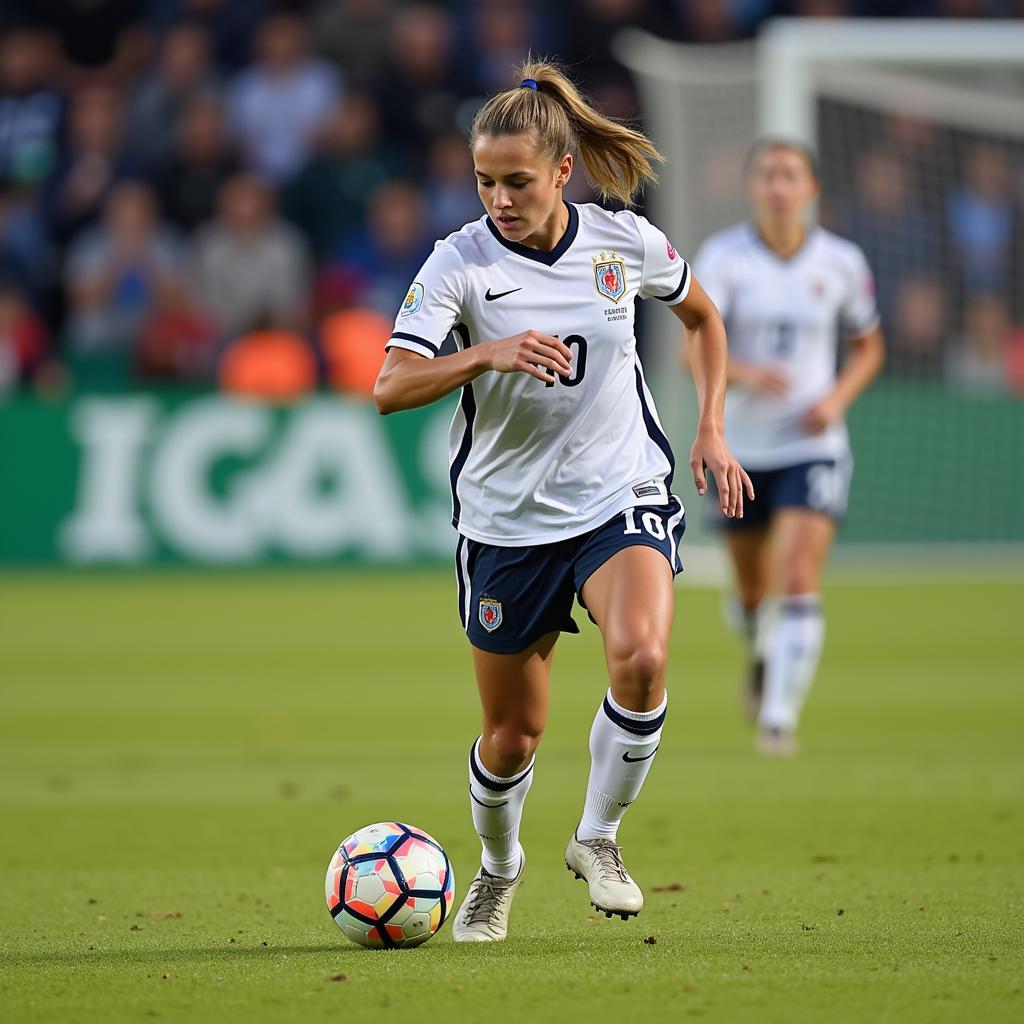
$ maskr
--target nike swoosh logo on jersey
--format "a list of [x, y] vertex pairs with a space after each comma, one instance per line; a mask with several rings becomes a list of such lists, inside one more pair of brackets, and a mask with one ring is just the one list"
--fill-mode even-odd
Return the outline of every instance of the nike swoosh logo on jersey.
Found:
[[657, 746], [654, 751], [644, 757], [637, 758], [633, 758], [629, 756], [628, 752], [623, 753], [622, 760], [628, 763], [642, 762], [642, 761], [650, 759], [656, 753], [659, 748]]
[[489, 288], [485, 294], [485, 301], [493, 301], [523, 289], [520, 287], [500, 293], [492, 294]]

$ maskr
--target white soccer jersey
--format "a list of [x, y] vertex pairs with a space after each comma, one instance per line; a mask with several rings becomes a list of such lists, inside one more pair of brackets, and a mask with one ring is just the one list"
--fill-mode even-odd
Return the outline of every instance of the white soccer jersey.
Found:
[[872, 277], [863, 253], [857, 246], [819, 227], [813, 228], [800, 250], [787, 260], [779, 257], [762, 242], [752, 224], [744, 223], [708, 238], [695, 257], [694, 266], [702, 285], [716, 304], [726, 323], [731, 356], [749, 363], [779, 366], [789, 377], [792, 389], [782, 397], [757, 394], [733, 384], [728, 390], [725, 409], [726, 439], [734, 455], [747, 469], [772, 469], [819, 459], [840, 459], [849, 454], [848, 433], [842, 421], [822, 433], [808, 433], [800, 423], [809, 408], [833, 389], [836, 377], [838, 337], [860, 337], [878, 324]]
[[409, 291], [388, 344], [432, 358], [453, 328], [461, 348], [533, 330], [558, 337], [573, 351], [572, 376], [549, 385], [525, 373], [486, 372], [464, 387], [450, 432], [450, 474], [453, 496], [453, 523], [462, 535], [483, 543], [512, 546], [549, 543], [586, 533], [629, 506], [667, 503], [674, 464], [671, 449], [659, 421], [637, 357], [634, 330], [634, 299], [656, 297], [672, 305], [684, 300], [690, 284], [690, 269], [661, 231], [633, 212], [610, 213], [595, 205], [567, 204], [569, 217], [566, 233], [554, 251], [542, 252], [505, 240], [486, 215], [437, 243]]

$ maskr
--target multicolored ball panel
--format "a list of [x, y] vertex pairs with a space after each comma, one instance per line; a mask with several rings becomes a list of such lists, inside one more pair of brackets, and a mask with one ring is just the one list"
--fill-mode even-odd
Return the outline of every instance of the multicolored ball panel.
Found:
[[367, 854], [377, 853], [386, 855], [393, 844], [407, 834], [406, 829], [400, 824], [393, 822], [385, 822], [368, 826], [359, 830], [346, 839], [341, 845], [348, 855], [350, 859]]

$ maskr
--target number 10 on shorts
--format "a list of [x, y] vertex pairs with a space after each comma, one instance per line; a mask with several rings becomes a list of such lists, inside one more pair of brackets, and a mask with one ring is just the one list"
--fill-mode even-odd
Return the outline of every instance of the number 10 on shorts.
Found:
[[640, 521], [643, 529], [637, 526], [636, 519], [636, 509], [630, 508], [625, 510], [623, 514], [626, 524], [624, 535], [641, 535], [644, 531], [657, 540], [664, 540], [666, 536], [664, 522], [658, 514], [652, 511], [646, 511], [641, 514]]

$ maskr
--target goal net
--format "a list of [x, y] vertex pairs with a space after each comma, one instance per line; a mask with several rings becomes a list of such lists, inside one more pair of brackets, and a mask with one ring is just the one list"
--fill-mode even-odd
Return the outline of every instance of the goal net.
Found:
[[[772, 23], [755, 44], [695, 47], [666, 42], [640, 32], [626, 32], [617, 40], [618, 56], [636, 75], [648, 127], [670, 160], [661, 185], [649, 198], [652, 217], [667, 226], [681, 251], [692, 255], [707, 235], [747, 216], [740, 179], [743, 154], [759, 132], [807, 139], [820, 154], [823, 183], [820, 222], [863, 246], [873, 269], [890, 359], [883, 375], [849, 416], [857, 471], [843, 541], [880, 544], [961, 543], [977, 554], [980, 544], [1024, 543], [1024, 103], [1024, 25], [1019, 23], [837, 22], [783, 20]], [[658, 317], [649, 353], [674, 442], [683, 452], [696, 415], [691, 385], [675, 370], [672, 325]], [[691, 519], [689, 537], [708, 539], [704, 523]]]

